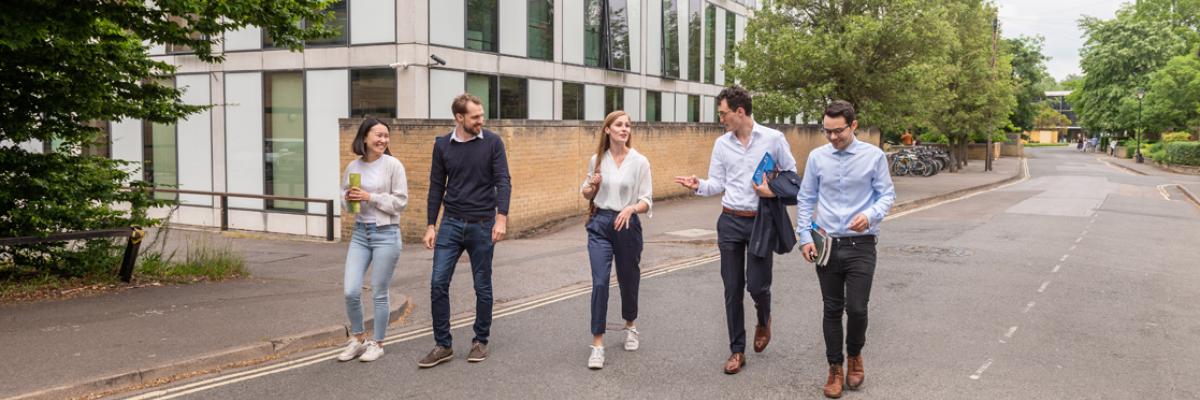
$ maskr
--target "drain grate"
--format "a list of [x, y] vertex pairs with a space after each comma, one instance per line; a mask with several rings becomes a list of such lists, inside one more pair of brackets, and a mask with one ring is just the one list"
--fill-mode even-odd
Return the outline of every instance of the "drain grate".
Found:
[[975, 253], [969, 250], [960, 248], [950, 248], [929, 246], [914, 245], [910, 246], [892, 247], [891, 249], [903, 253], [915, 255], [939, 256], [946, 257], [966, 257], [971, 256]]

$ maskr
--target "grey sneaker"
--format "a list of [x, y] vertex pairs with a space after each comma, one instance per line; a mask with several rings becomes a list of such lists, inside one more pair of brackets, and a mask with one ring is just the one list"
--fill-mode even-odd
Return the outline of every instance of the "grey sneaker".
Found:
[[344, 349], [337, 358], [338, 360], [343, 362], [352, 360], [362, 355], [367, 348], [365, 344], [354, 337], [351, 337]]
[[379, 343], [373, 340], [366, 341], [365, 349], [359, 359], [362, 362], [369, 362], [377, 360], [384, 355], [384, 350], [379, 344]]
[[626, 336], [624, 346], [625, 351], [634, 351], [638, 349], [640, 344], [640, 332], [638, 332], [636, 328], [625, 328]]
[[471, 349], [468, 355], [467, 361], [472, 363], [479, 362], [486, 360], [488, 354], [487, 345], [480, 342], [473, 342]]
[[600, 346], [591, 346], [591, 353], [588, 359], [588, 368], [593, 369], [602, 369], [604, 365], [605, 358], [604, 353], [604, 347]]
[[439, 346], [435, 346], [433, 350], [429, 352], [426, 356], [419, 361], [418, 366], [421, 368], [429, 368], [437, 365], [443, 362], [448, 361], [453, 358], [453, 350], [449, 348]]

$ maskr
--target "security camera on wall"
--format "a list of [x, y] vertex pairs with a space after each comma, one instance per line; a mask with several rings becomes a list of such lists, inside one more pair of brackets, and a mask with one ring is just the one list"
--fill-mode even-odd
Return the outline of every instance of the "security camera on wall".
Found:
[[[447, 65], [447, 61], [440, 57], [435, 54], [430, 55], [431, 60], [433, 61], [426, 64], [426, 67], [434, 65], [438, 65], [443, 66]], [[405, 69], [413, 65], [406, 62], [399, 62], [395, 63], [389, 64], [389, 67], [394, 68], [401, 69]], [[416, 66], [421, 66], [420, 64], [416, 64]]]
[[445, 66], [447, 63], [445, 60], [435, 54], [433, 54], [429, 56], [433, 61], [439, 65]]

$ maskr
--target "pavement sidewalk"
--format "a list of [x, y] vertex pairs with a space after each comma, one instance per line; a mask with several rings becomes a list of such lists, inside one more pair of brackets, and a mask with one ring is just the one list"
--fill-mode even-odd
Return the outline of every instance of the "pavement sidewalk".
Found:
[[[245, 255], [251, 278], [208, 284], [142, 287], [89, 297], [0, 307], [0, 359], [7, 360], [0, 367], [0, 398], [61, 398], [155, 383], [263, 362], [308, 349], [338, 345], [346, 340], [345, 314], [341, 283], [346, 243], [268, 239], [248, 234], [176, 230], [168, 233], [167, 248], [181, 248], [200, 241], [227, 244]], [[502, 242], [495, 250], [493, 282], [497, 308], [545, 293], [590, 282], [582, 217], [562, 224], [562, 229], [536, 237]], [[643, 271], [715, 254], [715, 223], [720, 197], [690, 198], [656, 203], [652, 218], [644, 219]], [[995, 186], [1022, 176], [1022, 161], [1013, 157], [996, 160], [993, 172], [982, 172], [982, 161], [974, 161], [960, 174], [941, 173], [932, 177], [895, 177], [898, 198], [893, 213]], [[393, 331], [429, 326], [428, 295], [432, 252], [414, 242], [405, 245], [392, 282]], [[474, 299], [469, 264], [465, 256], [459, 263], [451, 285], [451, 309], [462, 316], [473, 312]]]
[[1190, 197], [1193, 202], [1200, 206], [1200, 175], [1185, 174], [1169, 171], [1154, 165], [1154, 161], [1147, 158], [1144, 163], [1139, 164], [1133, 159], [1122, 158], [1101, 154], [1097, 154], [1097, 158], [1102, 161], [1135, 174], [1159, 177], [1172, 184], [1180, 185], [1185, 196]]

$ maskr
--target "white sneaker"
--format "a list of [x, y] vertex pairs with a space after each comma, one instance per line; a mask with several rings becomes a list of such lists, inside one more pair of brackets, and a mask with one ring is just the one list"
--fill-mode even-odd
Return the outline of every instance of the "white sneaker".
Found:
[[640, 332], [638, 332], [636, 328], [625, 328], [626, 336], [624, 344], [624, 349], [628, 351], [634, 351], [638, 349], [640, 344]]
[[380, 345], [375, 340], [371, 340], [366, 342], [365, 349], [359, 359], [362, 362], [369, 362], [374, 361], [384, 355], [384, 351]]
[[343, 362], [351, 360], [363, 354], [366, 349], [365, 344], [352, 336], [348, 342], [344, 350], [339, 355], [337, 359]]
[[593, 369], [602, 369], [604, 364], [605, 357], [604, 356], [604, 349], [601, 345], [600, 347], [594, 346], [590, 346], [592, 350], [590, 356], [588, 360], [588, 368]]

